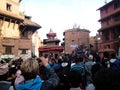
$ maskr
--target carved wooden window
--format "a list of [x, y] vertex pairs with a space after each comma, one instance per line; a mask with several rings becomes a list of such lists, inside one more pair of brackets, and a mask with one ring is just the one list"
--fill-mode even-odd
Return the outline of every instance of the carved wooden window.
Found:
[[109, 31], [104, 31], [106, 32], [103, 32], [105, 40], [105, 41], [109, 41], [110, 39], [109, 35]]
[[12, 54], [12, 46], [5, 46], [5, 54]]
[[27, 54], [27, 49], [21, 49], [21, 54]]
[[11, 11], [11, 4], [6, 3], [8, 4], [6, 4], [6, 9], [7, 11]]
[[110, 49], [110, 45], [105, 45], [105, 49]]

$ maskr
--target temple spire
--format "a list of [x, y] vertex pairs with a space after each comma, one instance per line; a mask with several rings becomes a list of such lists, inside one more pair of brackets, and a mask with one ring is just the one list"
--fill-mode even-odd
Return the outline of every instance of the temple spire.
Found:
[[52, 29], [50, 28], [49, 34], [50, 33], [54, 33]]
[[56, 32], [55, 34], [51, 28], [50, 29], [50, 30], [48, 34], [47, 33], [47, 38], [51, 39], [50, 38], [52, 39], [56, 37]]
[[107, 4], [107, 0], [105, 0], [105, 2], [103, 3]]

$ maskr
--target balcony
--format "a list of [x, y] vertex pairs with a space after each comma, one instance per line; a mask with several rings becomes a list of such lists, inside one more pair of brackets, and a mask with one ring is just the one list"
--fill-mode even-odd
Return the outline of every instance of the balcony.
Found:
[[103, 16], [102, 17], [99, 21], [99, 22], [106, 19], [107, 18], [108, 18], [118, 13], [119, 11], [120, 13], [120, 8], [116, 9], [114, 11]]
[[102, 30], [106, 30], [112, 28], [113, 28], [120, 25], [120, 21], [116, 22], [114, 22], [114, 23], [109, 25], [105, 27], [100, 28], [98, 31], [99, 32], [104, 31]]

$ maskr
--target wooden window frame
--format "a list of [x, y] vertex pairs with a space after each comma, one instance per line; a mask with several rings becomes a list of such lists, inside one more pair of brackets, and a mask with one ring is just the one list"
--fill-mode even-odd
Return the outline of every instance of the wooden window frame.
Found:
[[27, 50], [29, 49], [19, 49], [21, 50], [21, 54], [27, 54]]
[[4, 46], [5, 48], [5, 54], [12, 54], [12, 47], [14, 46]]
[[12, 5], [8, 3], [6, 5], [6, 9], [7, 11], [11, 11], [11, 9]]

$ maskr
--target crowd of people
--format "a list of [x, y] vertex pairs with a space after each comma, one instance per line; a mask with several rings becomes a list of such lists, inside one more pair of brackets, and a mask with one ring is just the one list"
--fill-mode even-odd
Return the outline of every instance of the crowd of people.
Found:
[[117, 60], [115, 53], [112, 53], [110, 54], [106, 52], [103, 59], [101, 60], [99, 56], [99, 54], [87, 53], [81, 51], [81, 50], [77, 50], [70, 54], [66, 54], [56, 59], [51, 56], [46, 58], [47, 57], [42, 56], [40, 57], [35, 57], [29, 58], [26, 60], [22, 60], [24, 59], [20, 58], [16, 60], [12, 60], [8, 63], [7, 64], [5, 60], [1, 60], [0, 63], [0, 90], [120, 90], [120, 62], [118, 58]]

